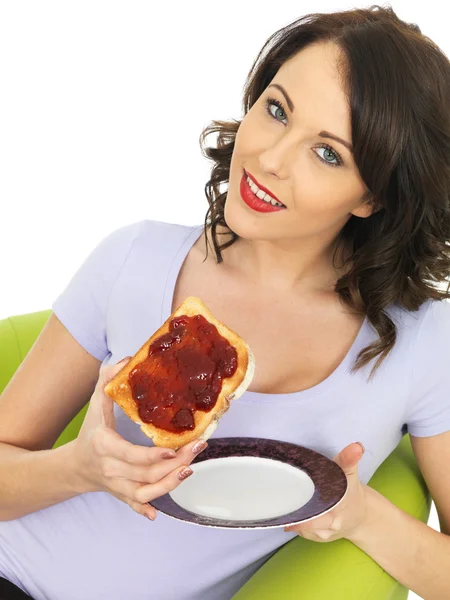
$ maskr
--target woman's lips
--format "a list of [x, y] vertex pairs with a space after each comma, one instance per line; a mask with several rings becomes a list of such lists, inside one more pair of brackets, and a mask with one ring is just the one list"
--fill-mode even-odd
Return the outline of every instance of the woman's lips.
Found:
[[244, 169], [244, 174], [261, 190], [266, 193], [273, 198], [273, 199], [281, 204], [283, 204], [273, 193], [264, 186], [258, 182], [254, 176], [249, 173]]
[[281, 206], [274, 206], [258, 198], [252, 191], [249, 186], [247, 182], [247, 176], [244, 170], [243, 172], [240, 184], [240, 193], [242, 198], [247, 205], [254, 210], [260, 212], [266, 213], [273, 212], [277, 212], [285, 209], [287, 207]]

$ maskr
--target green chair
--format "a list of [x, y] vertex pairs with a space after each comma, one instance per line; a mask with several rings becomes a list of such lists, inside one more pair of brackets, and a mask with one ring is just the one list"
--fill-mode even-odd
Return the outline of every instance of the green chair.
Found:
[[[406, 600], [409, 591], [396, 581], [366, 554], [346, 539], [327, 543], [315, 543], [297, 536], [277, 551], [234, 596], [233, 600]], [[417, 465], [408, 434], [405, 435], [397, 447], [378, 469], [368, 484], [382, 494], [401, 509], [424, 522], [428, 521], [431, 505], [431, 498]], [[33, 344], [50, 315], [50, 310], [10, 317], [0, 321], [0, 394]], [[66, 443], [76, 437], [87, 409], [86, 406], [69, 424], [55, 443], [55, 447]]]

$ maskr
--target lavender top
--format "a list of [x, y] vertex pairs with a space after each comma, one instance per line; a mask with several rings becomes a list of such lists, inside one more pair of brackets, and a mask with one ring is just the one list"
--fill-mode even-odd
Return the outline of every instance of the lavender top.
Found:
[[[84, 494], [9, 522], [0, 522], [0, 573], [37, 600], [124, 600], [228, 600], [262, 566], [265, 561], [296, 534], [277, 529], [259, 530], [228, 530], [200, 527], [170, 518], [161, 512], [153, 523], [131, 510], [128, 506], [105, 492]], [[450, 303], [428, 301], [414, 314], [394, 307], [388, 311], [398, 326], [398, 341], [374, 379], [368, 383], [369, 366], [351, 375], [350, 368], [360, 349], [376, 338], [376, 333], [366, 320], [344, 360], [328, 378], [310, 389], [294, 393], [266, 394], [248, 391], [229, 408], [212, 437], [244, 436], [273, 438], [306, 446], [331, 458], [352, 441], [362, 441], [366, 450], [360, 464], [360, 479], [366, 484], [377, 468], [395, 448], [407, 429], [413, 436], [431, 436], [450, 430], [448, 347], [450, 339]], [[52, 310], [81, 345], [103, 363], [116, 362], [127, 355], [133, 355], [170, 315], [175, 282], [186, 254], [201, 234], [202, 226], [185, 226], [145, 220], [121, 227], [105, 237], [89, 255], [54, 302]], [[153, 445], [135, 424], [115, 405], [117, 430], [124, 438], [136, 444]]]

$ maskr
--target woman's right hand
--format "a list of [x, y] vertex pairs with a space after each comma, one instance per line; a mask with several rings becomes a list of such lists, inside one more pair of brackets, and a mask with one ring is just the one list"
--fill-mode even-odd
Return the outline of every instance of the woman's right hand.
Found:
[[[175, 489], [193, 471], [187, 467], [199, 453], [207, 447], [207, 443], [199, 440], [195, 440], [175, 451], [167, 448], [134, 445], [119, 435], [115, 430], [114, 403], [103, 391], [107, 383], [126, 365], [131, 357], [127, 357], [115, 365], [105, 365], [101, 367], [98, 380], [77, 439], [73, 441], [72, 471], [76, 480], [75, 485], [78, 493], [97, 491], [106, 491], [127, 504], [135, 511], [153, 520], [156, 516], [156, 511], [148, 502]], [[196, 445], [198, 452], [193, 450]]]

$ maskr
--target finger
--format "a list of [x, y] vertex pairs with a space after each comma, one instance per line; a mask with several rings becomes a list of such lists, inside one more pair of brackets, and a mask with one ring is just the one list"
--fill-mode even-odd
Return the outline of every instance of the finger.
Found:
[[346, 475], [350, 475], [357, 472], [358, 464], [362, 457], [364, 453], [364, 447], [360, 442], [355, 442], [347, 446], [340, 452], [335, 456], [333, 460], [342, 468]]
[[[159, 481], [176, 469], [184, 465], [189, 465], [199, 453], [192, 451], [199, 442], [195, 441], [184, 447], [184, 451], [176, 453], [169, 449], [155, 447], [150, 449], [152, 451], [151, 462], [142, 464], [118, 459], [109, 454], [105, 454], [105, 460], [102, 465], [103, 476], [126, 479], [136, 482], [153, 484]], [[201, 443], [207, 448], [207, 442]]]
[[329, 527], [329, 529], [335, 532], [339, 532], [342, 527], [343, 521], [342, 515], [336, 515]]
[[115, 492], [115, 496], [126, 504], [137, 513], [150, 519], [151, 520], [155, 520], [157, 513], [153, 507], [147, 503], [142, 503], [133, 499], [136, 491], [140, 486], [140, 484], [132, 482], [116, 482], [116, 490], [111, 490]]
[[134, 500], [143, 503], [148, 502], [165, 494], [177, 488], [187, 477], [192, 476], [192, 470], [189, 466], [183, 465], [159, 481], [153, 484], [144, 485], [137, 489], [134, 495]]
[[335, 532], [330, 530], [316, 530], [311, 534], [316, 536], [323, 540], [330, 540], [335, 534]]
[[193, 458], [202, 452], [208, 445], [206, 441], [201, 439], [197, 439], [181, 447], [177, 452], [177, 456], [182, 456], [183, 460], [187, 460], [191, 462]]
[[138, 502], [132, 501], [128, 505], [136, 512], [144, 516], [152, 521], [156, 519], [157, 513], [155, 509], [150, 505], [146, 503], [142, 504]]
[[113, 364], [106, 364], [101, 367], [99, 372], [99, 376], [98, 380], [97, 385], [102, 388], [114, 378], [127, 363], [131, 360], [132, 356], [128, 356]]
[[103, 365], [100, 369], [98, 379], [93, 393], [90, 399], [89, 414], [89, 419], [96, 423], [100, 423], [115, 430], [114, 404], [112, 399], [104, 393], [104, 389], [107, 384], [128, 362], [131, 357], [126, 357], [114, 365]]
[[147, 484], [156, 483], [165, 477], [171, 472], [184, 464], [181, 458], [167, 459], [162, 458], [158, 455], [154, 460], [153, 464], [144, 466], [132, 464], [109, 457], [105, 457], [101, 467], [103, 476], [110, 478], [118, 478]]
[[114, 401], [105, 393], [104, 388], [122, 369], [128, 363], [131, 358], [129, 355], [114, 365], [105, 365], [99, 379], [99, 389], [97, 390], [97, 394], [100, 401], [101, 410], [102, 424], [112, 429], [116, 430], [116, 422], [114, 412]]
[[136, 445], [126, 440], [119, 434], [115, 431], [108, 429], [103, 429], [94, 441], [97, 454], [102, 457], [114, 458], [133, 465], [143, 465], [148, 466], [163, 458], [166, 453], [170, 453], [175, 457], [176, 453], [166, 448], [153, 447]]

